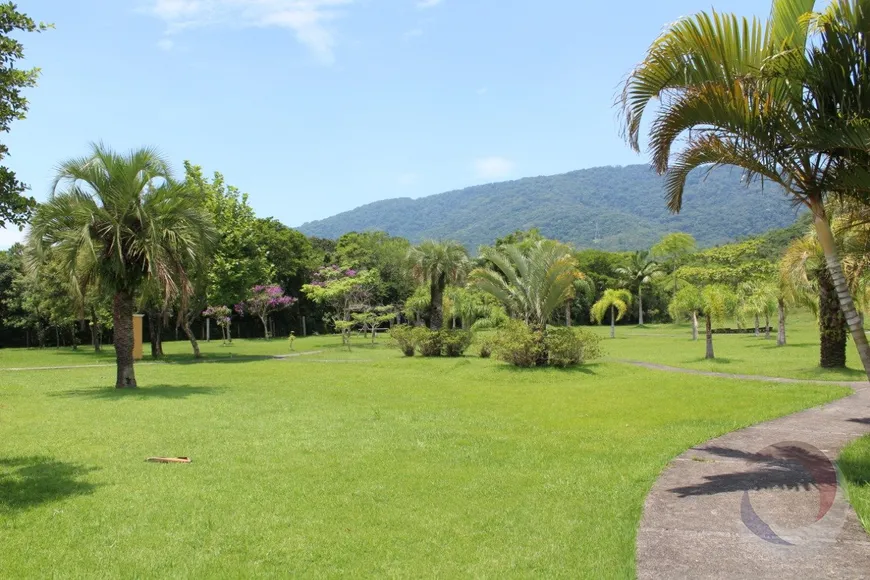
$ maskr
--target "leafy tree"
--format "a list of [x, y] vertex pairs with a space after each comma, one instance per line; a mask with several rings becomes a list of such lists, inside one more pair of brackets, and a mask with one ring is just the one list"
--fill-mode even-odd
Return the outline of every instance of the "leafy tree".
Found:
[[448, 284], [457, 282], [465, 276], [469, 264], [467, 251], [459, 243], [450, 241], [446, 242], [426, 241], [410, 250], [409, 258], [414, 276], [419, 283], [429, 285], [430, 295], [429, 328], [433, 330], [441, 330], [443, 326], [443, 301], [444, 291]]
[[310, 300], [325, 307], [329, 310], [329, 321], [342, 335], [345, 345], [349, 344], [349, 333], [354, 324], [352, 317], [353, 312], [363, 312], [370, 308], [372, 297], [379, 279], [378, 271], [357, 271], [335, 265], [320, 268], [313, 276], [313, 280], [302, 287], [302, 291]]
[[[29, 104], [23, 94], [24, 90], [35, 86], [40, 73], [38, 68], [24, 69], [16, 68], [17, 61], [24, 59], [24, 48], [22, 43], [9, 34], [17, 31], [26, 32], [42, 32], [51, 26], [36, 22], [20, 11], [13, 2], [5, 2], [0, 5], [0, 132], [9, 132], [12, 121], [25, 119]], [[32, 197], [25, 197], [24, 192], [29, 188], [18, 180], [16, 174], [5, 166], [0, 166], [0, 229], [9, 223], [22, 227], [27, 221], [36, 203]], [[0, 161], [8, 155], [8, 147], [0, 143]]]
[[[655, 170], [666, 175], [666, 194], [671, 211], [681, 210], [686, 179], [694, 169], [705, 166], [736, 166], [744, 170], [747, 183], [757, 178], [779, 186], [797, 203], [809, 207], [838, 299], [863, 364], [870, 378], [870, 347], [850, 293], [837, 252], [826, 210], [827, 197], [866, 199], [870, 196], [870, 153], [867, 149], [870, 98], [862, 88], [870, 69], [870, 44], [866, 43], [868, 0], [834, 0], [821, 14], [811, 14], [815, 0], [774, 0], [770, 18], [762, 24], [732, 15], [701, 13], [670, 25], [652, 45], [645, 58], [627, 78], [622, 98], [626, 135], [631, 146], [638, 150], [643, 115], [653, 101], [660, 101], [649, 134]], [[673, 146], [685, 138], [686, 148], [672, 155]]]
[[591, 308], [591, 319], [597, 323], [601, 324], [609, 310], [610, 316], [610, 339], [615, 338], [615, 323], [626, 315], [631, 304], [632, 296], [627, 290], [621, 289], [606, 289], [602, 296]]
[[653, 279], [662, 273], [661, 266], [651, 258], [649, 252], [645, 251], [637, 251], [630, 258], [627, 264], [616, 269], [616, 271], [621, 277], [623, 283], [631, 290], [636, 292], [638, 299], [638, 320], [640, 325], [644, 325], [643, 308], [643, 289], [644, 285], [651, 283]]
[[299, 292], [303, 284], [307, 283], [309, 274], [322, 265], [321, 261], [311, 242], [305, 235], [273, 218], [256, 219], [255, 234], [256, 244], [258, 248], [265, 250], [265, 254], [273, 272], [275, 282], [289, 294], [294, 294]]
[[218, 306], [210, 306], [203, 311], [202, 315], [209, 319], [213, 319], [222, 332], [222, 342], [225, 344], [232, 344], [231, 325], [232, 310], [228, 307], [223, 305]]
[[378, 298], [383, 302], [389, 304], [400, 304], [413, 293], [416, 286], [414, 277], [408, 263], [408, 257], [411, 245], [405, 238], [391, 236], [378, 230], [371, 232], [350, 232], [340, 237], [337, 241], [334, 253], [336, 262], [350, 266], [358, 270], [377, 270], [381, 278], [378, 288]]
[[476, 268], [471, 275], [471, 279], [476, 286], [502, 303], [508, 312], [530, 324], [537, 330], [544, 330], [554, 311], [574, 295], [574, 281], [580, 276], [575, 259], [564, 245], [550, 240], [542, 240], [534, 243], [525, 250], [519, 245], [507, 245], [500, 249], [485, 247], [481, 249], [481, 256], [493, 264], [494, 268]]
[[[206, 296], [205, 303], [231, 305], [243, 300], [254, 285], [272, 281], [275, 272], [267, 254], [268, 245], [261, 245], [265, 228], [261, 227], [248, 201], [248, 196], [232, 186], [226, 184], [222, 175], [216, 172], [211, 180], [204, 178], [202, 168], [185, 161], [185, 182], [190, 189], [210, 215], [219, 235], [219, 240], [211, 257], [207, 270]], [[203, 308], [196, 308], [198, 313]]]
[[676, 292], [669, 305], [669, 312], [672, 318], [676, 321], [685, 316], [690, 316], [692, 324], [692, 341], [698, 341], [698, 314], [704, 311], [704, 301], [701, 291], [698, 287], [690, 285], [685, 285]]
[[665, 261], [671, 265], [674, 285], [673, 290], [676, 295], [678, 288], [677, 270], [682, 264], [686, 257], [695, 252], [697, 248], [697, 244], [694, 237], [690, 234], [677, 232], [665, 235], [657, 244], [653, 246], [650, 252], [651, 256]]
[[208, 259], [202, 252], [215, 236], [211, 220], [184, 185], [172, 181], [167, 162], [152, 149], [139, 149], [120, 155], [102, 145], [95, 145], [89, 156], [69, 160], [59, 166], [51, 198], [36, 210], [27, 240], [39, 259], [51, 252], [58, 259], [76, 287], [84, 289], [93, 284], [113, 294], [113, 312], [117, 366], [116, 388], [135, 388], [136, 384], [133, 363], [133, 313], [135, 296], [146, 282], [154, 280], [168, 299], [178, 296], [184, 299], [192, 292], [186, 266], [191, 260]]

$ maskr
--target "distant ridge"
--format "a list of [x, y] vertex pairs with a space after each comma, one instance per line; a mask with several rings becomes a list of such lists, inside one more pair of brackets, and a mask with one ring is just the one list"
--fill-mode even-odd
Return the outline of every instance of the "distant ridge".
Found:
[[743, 185], [739, 170], [722, 169], [696, 172], [690, 176], [684, 197], [683, 210], [678, 216], [670, 214], [664, 201], [663, 180], [645, 164], [622, 167], [600, 167], [551, 176], [531, 177], [513, 181], [476, 186], [417, 199], [401, 198], [379, 201], [321, 220], [306, 223], [298, 229], [308, 235], [334, 239], [350, 231], [380, 230], [418, 242], [424, 239], [455, 239], [473, 250], [513, 231], [537, 227], [545, 236], [572, 243], [579, 248], [593, 247], [608, 250], [629, 250], [649, 247], [665, 233], [677, 231], [691, 232], [702, 246], [710, 246], [792, 225], [798, 214], [778, 187], [770, 184]]

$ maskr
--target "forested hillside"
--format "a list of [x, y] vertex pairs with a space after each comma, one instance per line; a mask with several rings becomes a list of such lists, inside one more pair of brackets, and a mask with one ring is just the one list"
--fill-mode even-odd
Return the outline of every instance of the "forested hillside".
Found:
[[483, 185], [417, 199], [403, 198], [377, 202], [319, 221], [306, 223], [299, 228], [304, 234], [327, 238], [336, 238], [350, 231], [379, 230], [417, 242], [426, 239], [456, 239], [473, 250], [513, 231], [538, 228], [544, 236], [573, 243], [577, 247], [592, 247], [607, 250], [630, 250], [648, 247], [667, 232], [680, 231], [691, 233], [702, 246], [710, 246], [793, 224], [797, 214], [777, 188], [768, 184], [744, 186], [737, 171], [722, 169], [711, 172], [697, 172], [689, 178], [682, 214], [670, 215], [663, 200], [662, 179], [645, 164], [623, 167], [605, 167], [582, 170], [555, 176], [526, 178], [515, 181]]

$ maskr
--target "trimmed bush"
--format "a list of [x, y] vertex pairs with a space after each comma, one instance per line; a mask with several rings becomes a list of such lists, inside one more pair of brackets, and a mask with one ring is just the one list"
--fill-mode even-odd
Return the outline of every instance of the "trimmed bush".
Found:
[[441, 356], [443, 347], [442, 340], [442, 333], [438, 331], [433, 331], [424, 327], [417, 327], [414, 331], [416, 345], [423, 357], [437, 357]]
[[416, 343], [414, 329], [408, 325], [396, 325], [391, 329], [390, 334], [393, 341], [403, 353], [406, 356], [413, 357], [415, 353]]
[[545, 342], [549, 365], [562, 368], [576, 365], [601, 357], [600, 337], [593, 333], [580, 329], [561, 327], [554, 327], [547, 330]]
[[440, 332], [442, 344], [443, 354], [448, 357], [461, 357], [470, 346], [472, 341], [472, 336], [471, 332], [463, 330], [443, 330]]
[[481, 343], [479, 349], [479, 354], [480, 358], [490, 358], [492, 354], [493, 348], [493, 341], [490, 339], [484, 339]]
[[544, 351], [543, 337], [542, 333], [532, 330], [528, 325], [521, 321], [511, 320], [502, 327], [497, 333], [493, 351], [498, 359], [520, 367], [534, 367], [542, 356]]

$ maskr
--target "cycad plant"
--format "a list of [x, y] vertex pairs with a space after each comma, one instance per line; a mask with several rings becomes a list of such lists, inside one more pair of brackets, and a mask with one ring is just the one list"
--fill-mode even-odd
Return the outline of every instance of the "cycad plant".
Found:
[[60, 259], [74, 286], [84, 290], [93, 284], [113, 295], [113, 318], [117, 367], [116, 388], [136, 388], [133, 361], [133, 314], [135, 297], [145, 283], [153, 284], [166, 303], [177, 298], [183, 303], [192, 291], [189, 275], [191, 265], [207, 259], [207, 251], [216, 236], [210, 217], [201, 209], [184, 185], [173, 181], [167, 162], [153, 149], [142, 149], [121, 154], [96, 144], [88, 156], [69, 160], [60, 165], [49, 200], [38, 207], [33, 219], [28, 239], [37, 260], [50, 252]]
[[493, 266], [474, 269], [469, 279], [480, 289], [498, 299], [512, 316], [523, 320], [538, 330], [544, 330], [554, 311], [574, 295], [574, 282], [580, 275], [576, 261], [566, 246], [550, 240], [540, 240], [524, 248], [517, 245], [506, 245], [499, 248], [483, 247], [479, 255]]
[[[742, 168], [747, 182], [757, 178], [778, 185], [796, 203], [809, 208], [839, 302], [865, 368], [870, 378], [870, 349], [838, 256], [826, 209], [829, 197], [870, 200], [870, 122], [870, 92], [866, 85], [870, 74], [870, 17], [870, 0], [834, 0], [820, 13], [813, 13], [814, 0], [773, 0], [770, 18], [763, 22], [722, 13], [701, 13], [672, 23], [650, 47], [643, 61], [630, 73], [620, 99], [625, 118], [625, 134], [632, 147], [639, 150], [643, 116], [654, 102], [658, 102], [650, 128], [650, 146], [654, 168], [665, 176], [666, 194], [671, 211], [681, 210], [686, 179], [696, 168], [732, 165]], [[685, 147], [675, 152], [675, 144], [685, 142]]]

